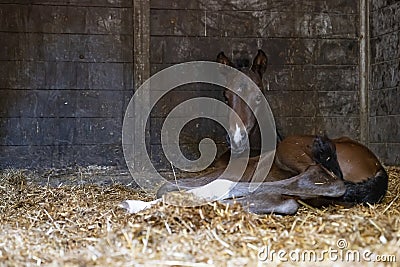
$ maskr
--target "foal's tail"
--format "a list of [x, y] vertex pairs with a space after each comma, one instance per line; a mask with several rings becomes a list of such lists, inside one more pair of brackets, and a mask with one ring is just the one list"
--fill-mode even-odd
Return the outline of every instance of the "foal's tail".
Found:
[[337, 199], [338, 201], [348, 203], [357, 204], [364, 203], [368, 203], [373, 204], [381, 202], [385, 195], [387, 191], [388, 187], [388, 175], [384, 168], [382, 168], [372, 177], [363, 182], [355, 183], [348, 181], [344, 181], [346, 188], [346, 193], [342, 196]]

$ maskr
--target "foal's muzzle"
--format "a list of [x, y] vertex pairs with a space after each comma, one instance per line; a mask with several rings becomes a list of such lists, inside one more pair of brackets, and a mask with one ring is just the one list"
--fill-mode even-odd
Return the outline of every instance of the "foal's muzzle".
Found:
[[240, 154], [249, 149], [250, 148], [248, 136], [246, 132], [247, 131], [242, 131], [239, 133], [230, 133], [226, 136], [226, 140], [232, 154]]

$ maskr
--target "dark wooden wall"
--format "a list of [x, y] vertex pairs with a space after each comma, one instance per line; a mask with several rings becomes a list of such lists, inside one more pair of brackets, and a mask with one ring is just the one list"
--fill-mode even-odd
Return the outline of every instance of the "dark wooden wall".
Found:
[[371, 25], [371, 73], [370, 96], [370, 135], [369, 139], [371, 147], [386, 163], [400, 165], [400, 1], [376, 0], [372, 0], [370, 17]]
[[[265, 79], [265, 90], [279, 129], [283, 135], [296, 134], [312, 134], [326, 132], [332, 137], [346, 135], [358, 139], [360, 134], [359, 101], [359, 74], [358, 17], [359, 9], [357, 0], [345, 1], [306, 0], [296, 1], [271, 0], [263, 1], [245, 1], [175, 0], [171, 1], [153, 0], [151, 4], [151, 41], [150, 60], [153, 73], [167, 66], [177, 63], [195, 60], [214, 60], [219, 52], [223, 51], [234, 60], [246, 59], [251, 61], [258, 49], [263, 49], [269, 57], [269, 64]], [[222, 98], [222, 93], [204, 86], [201, 90], [194, 92], [187, 88], [177, 91], [169, 103], [175, 105], [181, 100], [191, 95], [206, 94]], [[159, 140], [153, 138], [152, 143], [158, 156], [160, 149]], [[152, 121], [158, 120], [168, 114], [166, 110], [158, 114]], [[216, 135], [223, 134], [218, 129]]]
[[[0, 167], [61, 167], [75, 164], [84, 165], [92, 164], [125, 166], [121, 145], [121, 128], [125, 108], [135, 88], [134, 79], [134, 53], [133, 0], [72, 0], [68, 1], [12, 0], [0, 2]], [[269, 65], [265, 78], [265, 90], [279, 129], [282, 135], [325, 132], [332, 137], [345, 135], [360, 139], [359, 11], [358, 0], [256, 0], [252, 1], [212, 0], [151, 0], [150, 5], [150, 65], [152, 74], [172, 64], [195, 60], [214, 60], [219, 51], [223, 51], [235, 61], [251, 60], [260, 47], [269, 56]], [[369, 139], [371, 147], [388, 163], [398, 164], [399, 140], [399, 23], [399, 1], [371, 0], [371, 83], [369, 93]], [[149, 140], [151, 157], [157, 168], [170, 170], [170, 165], [162, 155], [159, 130], [166, 115], [178, 103], [195, 96], [208, 96], [223, 99], [221, 88], [205, 85], [192, 85], [176, 89], [160, 101], [151, 116]], [[183, 150], [190, 156], [196, 157], [196, 141], [205, 136], [215, 139], [222, 150], [224, 131], [210, 120], [193, 122], [185, 128], [182, 137]]]
[[132, 0], [118, 0], [112, 1], [100, 0], [42, 1], [13, 0], [0, 2], [0, 167], [59, 167], [77, 164], [117, 165], [124, 164], [121, 146], [121, 126], [126, 104], [133, 91], [133, 75]]

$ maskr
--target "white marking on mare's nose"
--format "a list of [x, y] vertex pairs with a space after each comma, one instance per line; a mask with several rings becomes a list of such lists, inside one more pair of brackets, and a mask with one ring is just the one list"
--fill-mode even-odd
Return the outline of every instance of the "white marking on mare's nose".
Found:
[[233, 141], [237, 144], [239, 144], [242, 138], [241, 131], [241, 130], [237, 123], [236, 122], [236, 127], [235, 132], [233, 137]]

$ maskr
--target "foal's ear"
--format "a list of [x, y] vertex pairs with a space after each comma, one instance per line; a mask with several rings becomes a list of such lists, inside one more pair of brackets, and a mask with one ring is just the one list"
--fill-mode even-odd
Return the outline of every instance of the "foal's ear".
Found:
[[215, 60], [219, 63], [224, 64], [229, 66], [234, 67], [234, 64], [230, 61], [228, 57], [225, 56], [224, 52], [220, 52], [217, 56], [217, 60]]
[[265, 72], [267, 68], [268, 59], [265, 53], [260, 49], [257, 54], [253, 61], [253, 63], [251, 69], [253, 71], [257, 73], [262, 77]]

